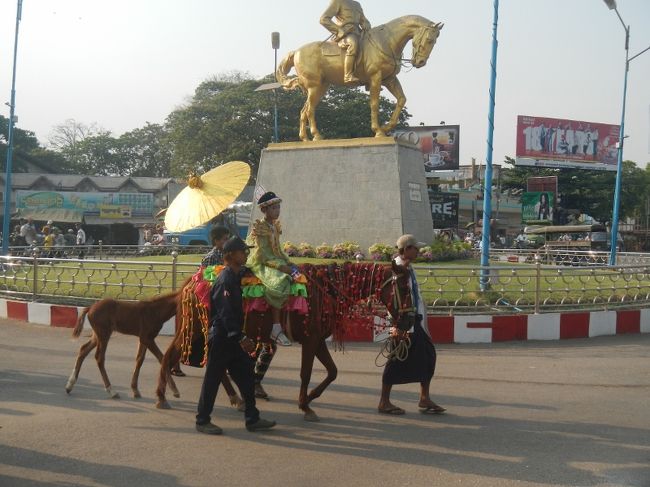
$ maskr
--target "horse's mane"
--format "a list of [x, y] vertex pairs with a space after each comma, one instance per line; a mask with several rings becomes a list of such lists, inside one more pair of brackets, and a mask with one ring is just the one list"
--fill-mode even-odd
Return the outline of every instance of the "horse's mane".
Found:
[[370, 30], [381, 29], [385, 27], [393, 28], [392, 27], [393, 24], [405, 23], [412, 24], [416, 26], [423, 26], [427, 25], [432, 24], [432, 21], [422, 16], [418, 15], [407, 15], [398, 17], [389, 21], [384, 24], [378, 25]]

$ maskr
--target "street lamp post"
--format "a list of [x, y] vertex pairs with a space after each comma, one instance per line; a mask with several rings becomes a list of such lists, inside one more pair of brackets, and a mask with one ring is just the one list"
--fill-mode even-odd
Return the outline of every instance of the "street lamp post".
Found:
[[631, 57], [629, 55], [630, 26], [626, 25], [617, 9], [616, 0], [603, 0], [609, 9], [615, 11], [625, 31], [625, 65], [623, 95], [622, 110], [619, 137], [617, 156], [617, 167], [611, 233], [611, 246], [609, 260], [609, 265], [612, 266], [616, 265], [616, 259], [618, 239], [619, 214], [620, 208], [623, 152], [624, 142], [625, 137], [624, 130], [626, 106], [627, 85], [629, 65], [632, 60], [650, 49], [650, 46]]
[[[279, 142], [278, 126], [278, 119], [277, 96], [277, 89], [273, 89], [274, 97], [274, 142], [277, 143]], [[275, 59], [274, 64], [274, 77], [277, 70], [277, 53], [280, 46], [280, 32], [272, 32], [272, 47], [274, 50], [274, 55]]]
[[15, 115], [15, 90], [16, 70], [17, 50], [19, 27], [22, 9], [22, 0], [17, 0], [17, 7], [14, 48], [13, 61], [12, 83], [10, 105], [10, 113], [8, 125], [8, 142], [6, 162], [5, 175], [4, 205], [2, 243], [2, 255], [8, 255], [11, 211], [11, 180], [13, 157], [13, 152], [14, 138], [13, 134]]

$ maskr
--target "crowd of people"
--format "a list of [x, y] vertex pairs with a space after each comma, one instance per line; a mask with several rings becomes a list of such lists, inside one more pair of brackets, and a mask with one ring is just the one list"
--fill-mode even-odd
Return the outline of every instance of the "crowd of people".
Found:
[[164, 233], [164, 226], [161, 224], [152, 225], [150, 224], [145, 224], [143, 227], [143, 234], [142, 232], [143, 243], [145, 246], [154, 245], [163, 245], [166, 243]]
[[85, 253], [84, 248], [88, 243], [85, 231], [80, 223], [78, 223], [64, 231], [63, 225], [58, 225], [52, 220], [48, 221], [38, 229], [32, 218], [22, 219], [19, 224], [15, 226], [9, 237], [9, 245], [13, 248], [13, 252], [23, 253], [34, 247], [40, 247], [45, 254], [50, 257], [65, 257], [76, 253], [82, 259]]

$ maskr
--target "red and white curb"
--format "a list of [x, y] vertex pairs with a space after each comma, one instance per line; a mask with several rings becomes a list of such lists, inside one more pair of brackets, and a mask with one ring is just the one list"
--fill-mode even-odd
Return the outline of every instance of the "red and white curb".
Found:
[[[650, 333], [650, 309], [631, 310], [553, 313], [534, 315], [467, 315], [449, 316], [429, 315], [427, 321], [428, 327], [434, 343], [487, 343], [507, 341], [542, 340], [552, 340], [638, 333]], [[68, 306], [0, 299], [0, 318], [8, 318], [48, 326], [73, 328], [83, 307]], [[386, 333], [377, 333], [367, 326], [353, 322], [347, 322], [346, 341], [370, 342], [382, 340]], [[175, 317], [164, 323], [160, 335], [173, 335], [175, 328]], [[90, 329], [87, 318], [83, 328]]]

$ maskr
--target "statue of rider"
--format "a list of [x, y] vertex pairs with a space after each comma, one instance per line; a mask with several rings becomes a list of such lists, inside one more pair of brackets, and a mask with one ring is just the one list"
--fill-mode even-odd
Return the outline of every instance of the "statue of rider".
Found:
[[[352, 0], [331, 0], [330, 4], [320, 18], [320, 22], [327, 30], [331, 32], [335, 42], [342, 48], [346, 48], [346, 53], [344, 63], [344, 84], [357, 84], [361, 81], [354, 74], [354, 68], [358, 50], [358, 46], [361, 33], [371, 29], [371, 25], [364, 15], [363, 10], [359, 2]], [[336, 21], [331, 20], [335, 17]]]

